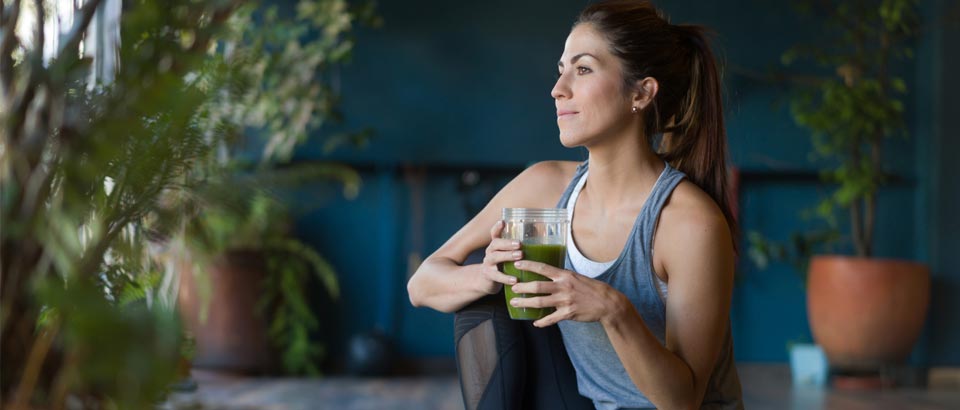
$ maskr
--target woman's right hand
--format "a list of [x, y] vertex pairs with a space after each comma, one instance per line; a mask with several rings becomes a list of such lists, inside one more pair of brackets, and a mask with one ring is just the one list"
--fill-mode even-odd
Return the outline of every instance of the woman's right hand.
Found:
[[484, 281], [483, 290], [490, 295], [499, 292], [503, 285], [512, 285], [517, 283], [517, 279], [501, 272], [499, 268], [499, 264], [521, 260], [523, 256], [521, 249], [520, 242], [501, 238], [501, 233], [504, 226], [504, 221], [498, 221], [490, 230], [491, 241], [486, 250], [481, 270]]

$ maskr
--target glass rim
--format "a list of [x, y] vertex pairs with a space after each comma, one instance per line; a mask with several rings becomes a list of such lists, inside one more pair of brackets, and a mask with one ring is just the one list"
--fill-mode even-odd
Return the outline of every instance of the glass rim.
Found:
[[526, 219], [542, 219], [561, 220], [558, 222], [568, 222], [569, 216], [567, 208], [502, 208], [502, 216], [503, 220]]

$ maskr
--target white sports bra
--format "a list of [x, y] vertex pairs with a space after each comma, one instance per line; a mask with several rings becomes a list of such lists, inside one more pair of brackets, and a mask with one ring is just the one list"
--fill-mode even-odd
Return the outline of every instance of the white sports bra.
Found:
[[[578, 273], [591, 278], [595, 278], [604, 272], [617, 261], [616, 259], [605, 262], [599, 262], [591, 260], [584, 256], [579, 250], [576, 245], [572, 235], [572, 224], [575, 205], [580, 193], [586, 182], [589, 172], [587, 170], [580, 179], [571, 194], [566, 206], [571, 223], [571, 226], [567, 234], [567, 251], [574, 269]], [[663, 301], [666, 303], [668, 291], [667, 283], [662, 280], [657, 275], [653, 275], [656, 281], [658, 290]]]

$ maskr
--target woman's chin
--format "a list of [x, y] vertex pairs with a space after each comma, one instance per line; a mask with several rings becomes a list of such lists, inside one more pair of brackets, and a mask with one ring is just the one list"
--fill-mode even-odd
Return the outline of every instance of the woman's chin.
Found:
[[564, 147], [569, 148], [573, 148], [577, 147], [582, 146], [584, 142], [583, 139], [575, 136], [571, 136], [561, 133], [559, 138], [560, 142]]

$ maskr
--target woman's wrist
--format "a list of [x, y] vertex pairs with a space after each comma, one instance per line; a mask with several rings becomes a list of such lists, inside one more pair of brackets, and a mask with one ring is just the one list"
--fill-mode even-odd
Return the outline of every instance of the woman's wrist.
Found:
[[616, 290], [611, 287], [609, 290], [609, 296], [605, 300], [609, 301], [604, 314], [600, 319], [601, 324], [605, 326], [605, 327], [619, 324], [629, 313], [632, 305], [623, 293]]
[[482, 270], [486, 268], [483, 264], [473, 264], [469, 265], [465, 265], [461, 268], [467, 270], [468, 288], [472, 290], [479, 298], [490, 294], [490, 282], [484, 275]]

